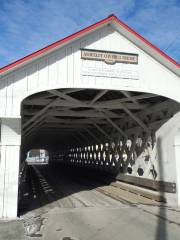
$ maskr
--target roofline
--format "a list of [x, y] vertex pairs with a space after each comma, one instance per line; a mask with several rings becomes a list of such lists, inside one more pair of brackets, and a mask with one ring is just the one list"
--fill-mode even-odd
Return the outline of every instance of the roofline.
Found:
[[79, 31], [66, 37], [55, 42], [43, 48], [28, 55], [1, 68], [0, 69], [0, 74], [5, 72], [16, 67], [17, 66], [42, 54], [61, 45], [82, 35], [90, 31], [95, 29], [100, 26], [110, 22], [113, 21], [117, 22], [119, 24], [123, 27], [129, 32], [133, 34], [135, 36], [142, 41], [151, 48], [157, 52], [167, 60], [172, 63], [177, 67], [180, 68], [180, 63], [177, 63], [176, 61], [150, 42], [123, 22], [113, 14]]
[[68, 36], [53, 43], [45, 47], [30, 54], [24, 57], [9, 64], [4, 66], [5, 67], [0, 68], [0, 73], [2, 73], [22, 63], [27, 61], [44, 53], [52, 49], [78, 37], [79, 36], [97, 28], [98, 27], [109, 22], [114, 19], [114, 16], [112, 15], [93, 24], [83, 29]]
[[131, 28], [126, 24], [114, 15], [112, 16], [114, 16], [114, 20], [122, 26], [131, 33], [141, 40], [150, 47], [156, 51], [160, 54], [165, 58], [178, 67], [180, 67], [180, 63], [179, 63], [172, 58], [163, 51], [157, 47], [141, 35], [137, 32]]

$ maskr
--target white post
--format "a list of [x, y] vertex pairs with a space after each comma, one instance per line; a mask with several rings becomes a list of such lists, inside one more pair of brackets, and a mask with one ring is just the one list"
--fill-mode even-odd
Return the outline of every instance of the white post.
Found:
[[176, 193], [164, 193], [165, 197], [166, 197], [168, 205], [175, 206], [180, 206], [180, 130], [179, 132], [180, 126], [180, 112], [176, 113], [176, 114], [160, 127], [156, 133], [157, 143], [157, 160], [155, 164], [157, 167], [158, 171], [158, 180], [162, 180], [168, 182], [175, 183], [176, 185]]
[[0, 218], [17, 218], [18, 196], [18, 185], [19, 167], [20, 155], [21, 133], [21, 119], [9, 118], [2, 118], [1, 121], [1, 134], [0, 155], [1, 153], [0, 160]]
[[175, 146], [175, 153], [176, 165], [177, 181], [177, 188], [178, 202], [178, 206], [180, 206], [180, 129], [178, 129], [175, 139], [174, 148]]

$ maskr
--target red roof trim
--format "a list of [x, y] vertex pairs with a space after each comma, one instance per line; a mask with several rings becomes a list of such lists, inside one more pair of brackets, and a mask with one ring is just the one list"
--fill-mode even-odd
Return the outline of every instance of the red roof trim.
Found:
[[114, 15], [114, 20], [130, 32], [145, 43], [146, 44], [155, 50], [164, 57], [171, 62], [177, 66], [180, 67], [180, 64], [178, 63], [173, 59], [161, 50], [146, 39], [143, 37], [138, 33], [131, 28], [115, 16]]
[[113, 20], [115, 21], [123, 27], [128, 31], [144, 42], [146, 44], [156, 51], [172, 63], [178, 67], [180, 67], [180, 64], [166, 54], [139, 34], [132, 29], [114, 15], [111, 15], [106, 18], [98, 22], [79, 31], [73, 34], [58, 41], [47, 46], [20, 59], [5, 66], [1, 68], [0, 69], [0, 73], [2, 73], [16, 66], [33, 58], [40, 55], [49, 50], [61, 45], [62, 44], [74, 39], [75, 38], [92, 30], [100, 26]]
[[38, 56], [45, 52], [58, 46], [71, 40], [75, 38], [100, 26], [114, 19], [114, 16], [110, 16], [96, 23], [81, 30], [60, 40], [49, 45], [41, 49], [26, 56], [20, 59], [5, 66], [1, 68], [0, 69], [0, 73], [5, 72], [5, 71], [18, 65], [21, 63], [22, 63], [33, 58], [34, 57]]

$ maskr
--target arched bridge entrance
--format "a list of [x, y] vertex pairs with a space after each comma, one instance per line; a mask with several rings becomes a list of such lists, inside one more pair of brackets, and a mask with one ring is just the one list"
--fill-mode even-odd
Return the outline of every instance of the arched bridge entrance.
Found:
[[34, 148], [40, 148], [48, 150], [50, 157], [50, 162], [59, 161], [66, 165], [95, 169], [99, 169], [115, 176], [120, 180], [164, 192], [169, 205], [180, 205], [180, 177], [179, 158], [180, 96], [179, 65], [147, 41], [140, 36], [114, 16], [111, 16], [83, 30], [57, 42], [12, 64], [0, 69], [1, 134], [0, 189], [0, 217], [16, 217], [17, 213], [18, 191], [18, 175], [21, 164], [25, 159], [26, 152]]

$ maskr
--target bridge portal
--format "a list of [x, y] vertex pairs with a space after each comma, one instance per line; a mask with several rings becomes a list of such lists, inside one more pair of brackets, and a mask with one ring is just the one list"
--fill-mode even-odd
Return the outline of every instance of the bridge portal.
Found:
[[50, 161], [63, 161], [64, 164], [86, 168], [98, 169], [110, 174], [114, 174], [119, 180], [142, 186], [163, 192], [169, 205], [180, 205], [180, 165], [179, 161], [180, 155], [179, 145], [180, 111], [180, 97], [179, 93], [180, 85], [180, 65], [158, 49], [114, 16], [110, 16], [99, 22], [11, 64], [0, 69], [1, 135], [0, 186], [0, 217], [13, 218], [17, 216], [19, 170], [28, 150], [34, 148], [44, 148], [49, 151], [51, 157]]

